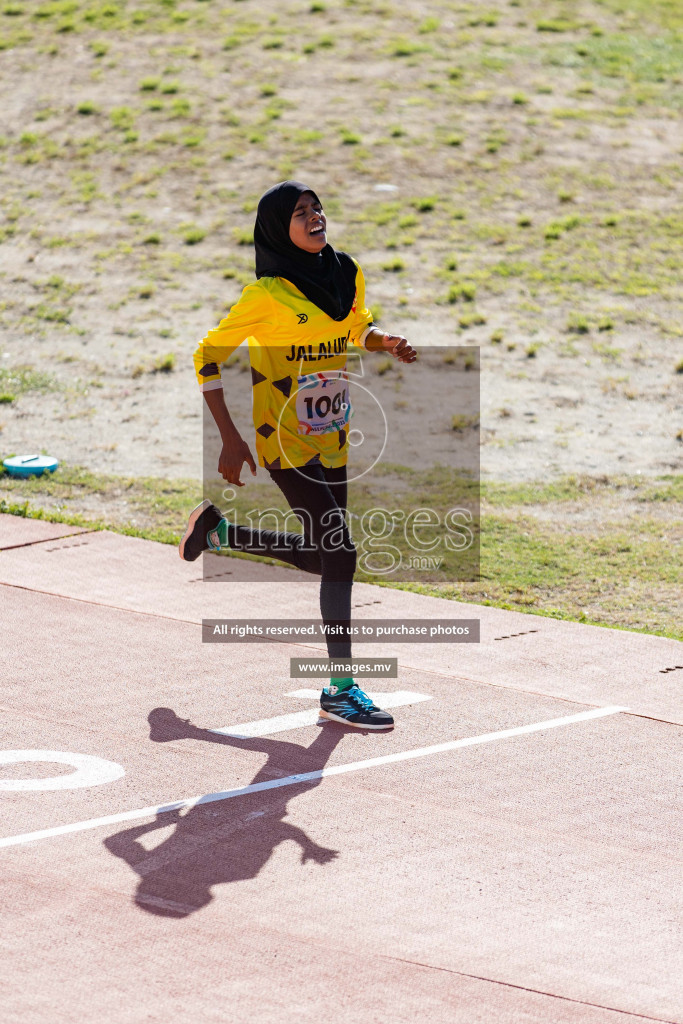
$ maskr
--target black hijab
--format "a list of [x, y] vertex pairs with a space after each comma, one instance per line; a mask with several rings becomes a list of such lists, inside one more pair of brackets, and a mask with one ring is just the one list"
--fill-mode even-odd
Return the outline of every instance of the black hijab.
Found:
[[293, 284], [314, 304], [334, 320], [343, 321], [351, 311], [355, 294], [356, 266], [349, 255], [327, 244], [319, 254], [309, 253], [295, 245], [289, 237], [290, 220], [301, 193], [310, 192], [318, 199], [314, 191], [299, 181], [284, 181], [270, 188], [261, 198], [258, 205], [254, 234], [256, 258], [255, 270], [257, 278], [268, 276], [285, 278]]

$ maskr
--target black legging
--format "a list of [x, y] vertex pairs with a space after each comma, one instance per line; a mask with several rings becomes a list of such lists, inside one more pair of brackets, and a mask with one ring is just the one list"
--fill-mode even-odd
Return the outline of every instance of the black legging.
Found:
[[337, 628], [336, 634], [326, 637], [329, 658], [351, 658], [351, 638], [349, 630], [351, 617], [351, 592], [356, 563], [356, 551], [346, 525], [347, 483], [346, 467], [328, 468], [316, 464], [299, 468], [270, 470], [270, 475], [303, 525], [304, 534], [254, 529], [238, 525], [228, 525], [228, 542], [234, 550], [275, 557], [304, 571], [320, 575], [320, 605], [323, 624]]

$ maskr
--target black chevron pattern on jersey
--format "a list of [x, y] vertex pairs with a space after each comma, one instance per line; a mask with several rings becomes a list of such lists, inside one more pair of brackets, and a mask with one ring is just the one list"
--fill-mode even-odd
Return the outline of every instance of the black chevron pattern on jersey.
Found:
[[288, 376], [272, 382], [273, 386], [283, 393], [289, 399], [292, 385], [292, 378]]
[[264, 465], [267, 470], [281, 469], [281, 461], [279, 456], [269, 463], [264, 457]]
[[346, 443], [347, 433], [345, 429], [341, 429], [339, 432], [339, 449], [342, 449]]
[[252, 386], [267, 380], [267, 378], [252, 366], [251, 368]]
[[257, 432], [266, 439], [275, 432], [275, 428], [271, 425], [267, 423], [263, 423], [257, 428]]
[[216, 362], [212, 362], [206, 364], [198, 371], [200, 376], [205, 377], [219, 374], [219, 368]]

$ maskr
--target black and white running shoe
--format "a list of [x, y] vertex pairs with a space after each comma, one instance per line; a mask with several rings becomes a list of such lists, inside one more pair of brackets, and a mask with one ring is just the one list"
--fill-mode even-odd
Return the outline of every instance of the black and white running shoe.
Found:
[[[180, 542], [179, 551], [181, 559], [188, 561], [195, 561], [203, 551], [213, 547], [208, 540], [208, 534], [214, 531], [223, 517], [219, 509], [206, 498], [190, 514], [187, 528]], [[215, 546], [220, 548], [220, 542]]]
[[324, 718], [361, 729], [376, 730], [392, 729], [394, 725], [394, 719], [390, 714], [376, 707], [370, 697], [355, 684], [349, 688], [339, 693], [333, 695], [323, 690], [320, 699], [321, 710], [319, 715]]

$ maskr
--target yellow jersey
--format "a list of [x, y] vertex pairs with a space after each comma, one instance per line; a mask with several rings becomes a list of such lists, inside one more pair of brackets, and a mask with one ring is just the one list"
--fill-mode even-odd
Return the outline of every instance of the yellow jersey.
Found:
[[310, 301], [288, 280], [278, 277], [264, 277], [245, 287], [240, 298], [216, 328], [209, 331], [194, 353], [195, 372], [202, 391], [222, 388], [221, 366], [244, 341], [248, 341], [252, 380], [253, 420], [256, 433], [257, 460], [265, 469], [286, 469], [320, 462], [328, 468], [346, 465], [348, 453], [348, 423], [351, 412], [351, 396], [345, 371], [348, 345], [352, 344], [362, 348], [372, 324], [372, 313], [366, 308], [364, 277], [357, 262], [356, 293], [350, 313], [343, 321], [335, 321]]

